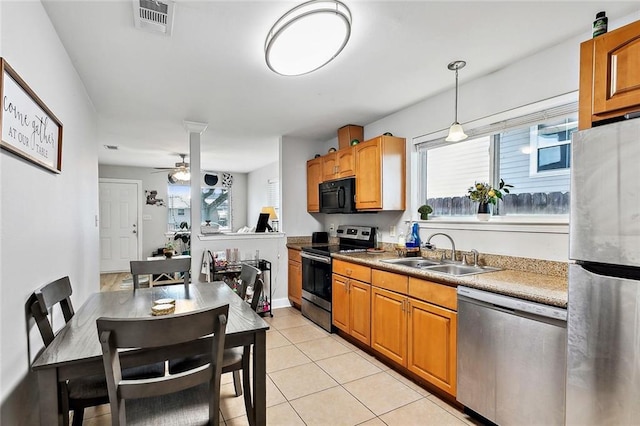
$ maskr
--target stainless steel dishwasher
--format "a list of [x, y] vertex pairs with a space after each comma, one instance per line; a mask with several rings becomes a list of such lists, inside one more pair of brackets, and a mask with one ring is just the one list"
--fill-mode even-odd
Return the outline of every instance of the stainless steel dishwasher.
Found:
[[566, 324], [567, 313], [564, 309], [461, 286], [458, 290], [457, 377], [457, 399], [463, 405], [499, 425], [563, 425], [565, 418]]

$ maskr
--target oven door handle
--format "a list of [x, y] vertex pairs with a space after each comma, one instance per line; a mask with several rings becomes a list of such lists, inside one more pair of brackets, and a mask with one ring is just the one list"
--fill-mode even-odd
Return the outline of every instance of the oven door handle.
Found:
[[326, 257], [315, 255], [309, 253], [303, 252], [301, 252], [301, 257], [312, 260], [320, 262], [327, 264], [331, 264], [331, 259], [330, 257]]

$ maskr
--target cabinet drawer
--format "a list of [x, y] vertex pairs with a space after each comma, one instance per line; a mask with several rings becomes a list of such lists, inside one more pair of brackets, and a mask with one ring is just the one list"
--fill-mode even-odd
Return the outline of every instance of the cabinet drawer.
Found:
[[373, 270], [371, 278], [372, 284], [378, 287], [397, 292], [406, 295], [408, 290], [408, 276], [389, 272], [377, 270]]
[[300, 250], [290, 249], [288, 249], [288, 258], [290, 261], [301, 262], [301, 257]]
[[335, 259], [333, 261], [332, 269], [333, 273], [341, 275], [358, 280], [363, 282], [370, 283], [371, 281], [371, 268], [366, 266], [343, 261]]
[[409, 287], [408, 294], [412, 297], [430, 303], [444, 307], [457, 312], [457, 295], [456, 288], [449, 286], [411, 277], [410, 276], [408, 286]]

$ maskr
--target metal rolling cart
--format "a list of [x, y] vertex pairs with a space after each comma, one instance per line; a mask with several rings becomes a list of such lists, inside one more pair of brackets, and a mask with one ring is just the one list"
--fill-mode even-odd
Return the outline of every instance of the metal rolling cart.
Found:
[[216, 268], [214, 262], [211, 266], [214, 280], [222, 280], [233, 289], [237, 292], [237, 279], [241, 271], [241, 263], [245, 263], [259, 269], [262, 273], [264, 285], [258, 306], [257, 313], [263, 316], [269, 315], [273, 317], [271, 306], [272, 298], [272, 280], [271, 273], [272, 267], [270, 261], [262, 259], [256, 260], [242, 260], [240, 264], [236, 265], [228, 265], [221, 269]]

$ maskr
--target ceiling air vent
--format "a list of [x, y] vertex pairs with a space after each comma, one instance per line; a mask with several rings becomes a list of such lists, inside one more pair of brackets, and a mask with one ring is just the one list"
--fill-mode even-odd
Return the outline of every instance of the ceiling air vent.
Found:
[[137, 28], [153, 32], [157, 32], [168, 35], [171, 35], [173, 23], [174, 9], [174, 2], [169, 0], [160, 1], [152, 0], [132, 0], [135, 26]]

